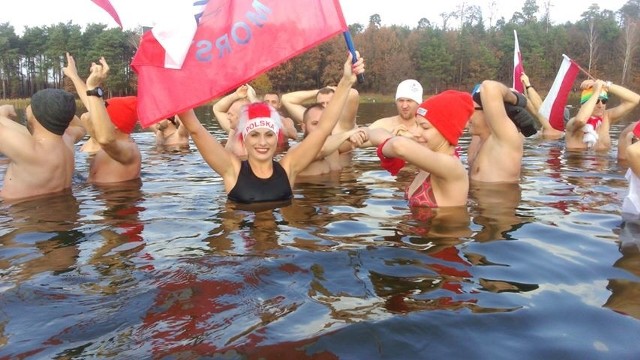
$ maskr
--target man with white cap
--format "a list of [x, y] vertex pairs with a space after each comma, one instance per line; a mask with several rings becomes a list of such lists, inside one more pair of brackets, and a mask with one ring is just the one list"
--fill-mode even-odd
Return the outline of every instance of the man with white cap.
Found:
[[[417, 80], [411, 79], [406, 79], [398, 85], [395, 97], [395, 102], [398, 114], [393, 116], [379, 119], [370, 124], [368, 129], [383, 128], [395, 135], [401, 135], [405, 132], [414, 133], [417, 131], [416, 118], [416, 112], [423, 99], [423, 88]], [[367, 146], [368, 144], [363, 145]]]

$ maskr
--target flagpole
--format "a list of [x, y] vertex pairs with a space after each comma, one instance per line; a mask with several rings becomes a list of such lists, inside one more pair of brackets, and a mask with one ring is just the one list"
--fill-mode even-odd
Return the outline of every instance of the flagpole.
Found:
[[570, 60], [570, 61], [578, 67], [578, 69], [588, 76], [588, 78], [593, 79], [591, 80], [596, 80], [588, 71], [583, 68], [576, 62], [567, 56], [568, 55], [563, 54], [563, 56]]
[[[358, 59], [356, 55], [356, 51], [349, 30], [347, 30], [343, 32], [347, 47], [350, 52], [351, 52], [352, 56], [352, 63], [356, 63]], [[357, 77], [358, 83], [363, 83], [364, 81], [364, 74], [358, 74]]]

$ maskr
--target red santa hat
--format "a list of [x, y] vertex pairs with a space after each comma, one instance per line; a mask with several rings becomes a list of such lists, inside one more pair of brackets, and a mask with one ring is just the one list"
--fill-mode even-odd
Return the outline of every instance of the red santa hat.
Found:
[[252, 103], [244, 106], [242, 112], [238, 126], [238, 131], [242, 138], [246, 138], [249, 133], [258, 129], [267, 129], [273, 131], [277, 136], [282, 128], [282, 124], [280, 116], [275, 109], [266, 103], [262, 102]]

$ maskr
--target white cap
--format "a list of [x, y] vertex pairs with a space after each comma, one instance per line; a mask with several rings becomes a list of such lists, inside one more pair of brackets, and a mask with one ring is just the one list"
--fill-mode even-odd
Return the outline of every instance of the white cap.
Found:
[[421, 104], [423, 100], [423, 89], [419, 82], [413, 79], [408, 79], [403, 81], [398, 85], [396, 93], [395, 100], [402, 98], [410, 99], [415, 101], [416, 103]]

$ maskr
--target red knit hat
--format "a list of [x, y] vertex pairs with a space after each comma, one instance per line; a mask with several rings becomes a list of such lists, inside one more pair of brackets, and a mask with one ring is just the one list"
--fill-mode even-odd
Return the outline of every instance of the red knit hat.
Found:
[[640, 138], [640, 121], [638, 121], [633, 130], [633, 133], [636, 137]]
[[106, 100], [107, 105], [106, 109], [112, 122], [121, 132], [129, 134], [133, 131], [138, 120], [137, 107], [137, 96], [128, 96], [126, 97], [116, 97]]
[[447, 140], [453, 145], [457, 145], [460, 137], [469, 119], [474, 111], [474, 106], [472, 96], [466, 92], [452, 90], [448, 90], [433, 96], [424, 101], [417, 110], [416, 114], [421, 116], [428, 120], [442, 135]]

